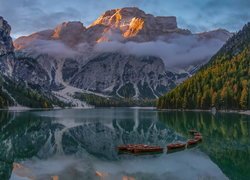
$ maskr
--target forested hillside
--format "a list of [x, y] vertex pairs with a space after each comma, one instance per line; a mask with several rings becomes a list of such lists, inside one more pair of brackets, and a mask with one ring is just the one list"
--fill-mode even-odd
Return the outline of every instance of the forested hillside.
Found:
[[159, 109], [173, 109], [177, 108], [192, 109], [208, 109], [214, 106], [219, 109], [250, 109], [250, 38], [250, 22], [243, 27], [244, 28], [228, 40], [228, 41], [214, 57], [195, 75], [159, 99], [157, 105]]
[[144, 99], [136, 100], [132, 98], [128, 98], [110, 97], [108, 98], [95, 95], [95, 94], [80, 93], [76, 93], [74, 97], [87, 103], [96, 107], [130, 107], [134, 106], [145, 107], [152, 107], [156, 105], [156, 100], [154, 99]]
[[41, 92], [38, 91], [30, 88], [22, 82], [15, 83], [14, 81], [6, 77], [5, 78], [0, 75], [0, 108], [6, 108], [10, 106], [16, 106], [20, 105], [21, 106], [25, 106], [33, 108], [52, 108], [54, 104], [55, 105], [60, 106], [65, 106], [65, 104], [57, 99], [51, 96], [46, 95]]

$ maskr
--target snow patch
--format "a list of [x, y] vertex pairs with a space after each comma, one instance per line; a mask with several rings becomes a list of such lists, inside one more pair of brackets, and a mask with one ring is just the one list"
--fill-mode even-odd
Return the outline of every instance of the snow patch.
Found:
[[75, 108], [91, 108], [93, 107], [84, 102], [79, 100], [80, 99], [76, 99], [73, 97], [76, 92], [78, 92], [82, 93], [84, 92], [80, 89], [67, 85], [64, 83], [65, 88], [63, 90], [57, 91], [53, 91], [53, 94], [59, 99], [66, 103], [71, 103], [74, 107]]

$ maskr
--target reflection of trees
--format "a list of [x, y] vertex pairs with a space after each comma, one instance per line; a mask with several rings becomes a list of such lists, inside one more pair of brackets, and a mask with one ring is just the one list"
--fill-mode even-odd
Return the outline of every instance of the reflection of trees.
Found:
[[2, 142], [4, 139], [3, 137], [5, 130], [7, 127], [12, 121], [14, 117], [14, 114], [11, 114], [4, 111], [0, 111], [0, 177], [3, 179], [9, 179], [10, 177], [11, 172], [12, 168], [12, 159], [6, 159], [5, 155], [6, 151], [5, 147], [2, 146]]
[[160, 121], [164, 123], [168, 126], [174, 129], [178, 132], [184, 134], [182, 135], [188, 136], [188, 129], [194, 128], [198, 130], [203, 134], [204, 138], [204, 143], [202, 143], [201, 148], [203, 151], [207, 153], [210, 157], [222, 170], [230, 179], [248, 179], [250, 176], [250, 166], [248, 165], [250, 161], [250, 120], [249, 116], [240, 115], [236, 114], [218, 114], [215, 116], [207, 112], [200, 113], [198, 112], [163, 112], [163, 111], [159, 113]]
[[45, 142], [47, 138], [48, 130], [47, 125], [48, 127], [48, 121], [42, 120], [35, 116], [30, 113], [27, 114], [23, 112], [21, 116], [17, 113], [11, 113], [3, 111], [0, 111], [0, 177], [6, 177], [7, 180], [10, 175], [11, 171], [13, 162], [20, 159], [32, 157], [32, 156], [36, 155]]
[[8, 180], [10, 177], [12, 169], [12, 163], [4, 162], [0, 160], [0, 176], [2, 180], [6, 180], [4, 179]]

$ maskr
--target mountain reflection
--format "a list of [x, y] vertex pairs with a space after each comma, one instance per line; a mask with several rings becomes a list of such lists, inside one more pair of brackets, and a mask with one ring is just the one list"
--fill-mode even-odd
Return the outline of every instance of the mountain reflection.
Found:
[[[133, 143], [144, 143], [164, 146], [166, 143], [179, 138], [173, 131], [169, 130], [157, 121], [157, 113], [150, 113], [143, 119], [146, 114], [136, 111], [123, 112], [125, 111], [117, 112], [110, 111], [106, 116], [106, 119], [99, 119], [98, 116], [94, 116], [91, 112], [79, 117], [66, 117], [59, 111], [50, 118], [50, 112], [28, 112], [18, 113], [2, 111], [0, 113], [1, 121], [0, 150], [1, 172], [5, 171], [8, 175], [13, 162], [34, 157], [45, 159], [55, 155], [70, 155], [85, 151], [96, 156], [112, 160], [116, 160], [120, 158], [117, 153], [116, 148], [118, 144]], [[107, 110], [103, 110], [104, 115], [105, 114]], [[60, 117], [53, 116], [57, 114]]]
[[[18, 113], [12, 112], [0, 111], [0, 177], [7, 179], [10, 177], [14, 162], [20, 162], [24, 161], [24, 164], [16, 167], [24, 167], [35, 171], [41, 167], [47, 168], [51, 164], [60, 165], [68, 170], [63, 170], [60, 175], [70, 177], [69, 171], [75, 171], [80, 174], [74, 178], [80, 177], [83, 172], [90, 178], [96, 177], [95, 172], [99, 170], [104, 173], [109, 173], [109, 177], [121, 179], [124, 178], [152, 177], [164, 180], [164, 176], [156, 173], [165, 174], [168, 168], [175, 164], [175, 160], [182, 161], [183, 164], [189, 164], [188, 168], [179, 164], [174, 166], [176, 169], [183, 168], [190, 171], [193, 167], [191, 160], [199, 164], [200, 171], [209, 171], [206, 166], [210, 167], [211, 172], [217, 172], [217, 177], [223, 177], [209, 159], [205, 158], [206, 153], [222, 170], [229, 178], [248, 176], [250, 171], [246, 164], [250, 161], [249, 148], [250, 143], [249, 132], [250, 128], [249, 121], [249, 117], [235, 114], [219, 114], [213, 117], [210, 113], [186, 112], [168, 112], [152, 110], [147, 110], [123, 108], [108, 109], [70, 110], [46, 111], [34, 111]], [[127, 155], [119, 155], [115, 147], [121, 144], [132, 144], [141, 143], [166, 147], [166, 144], [177, 141], [186, 141], [189, 137], [188, 130], [192, 128], [199, 130], [204, 135], [204, 142], [194, 151], [188, 150], [163, 156], [134, 157]], [[49, 174], [40, 177], [59, 177], [59, 174], [47, 173]], [[158, 169], [150, 169], [153, 162]], [[169, 177], [176, 177], [170, 172], [166, 174]], [[204, 155], [197, 154], [200, 150], [204, 152]], [[133, 168], [133, 163], [138, 165], [138, 168]], [[196, 174], [195, 170], [190, 177], [191, 178]], [[138, 173], [133, 171], [137, 169]], [[146, 170], [151, 173], [147, 174]]]

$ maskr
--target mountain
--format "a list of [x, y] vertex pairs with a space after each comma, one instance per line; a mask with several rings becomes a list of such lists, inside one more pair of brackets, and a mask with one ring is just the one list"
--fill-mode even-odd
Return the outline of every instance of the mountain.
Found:
[[130, 8], [115, 9], [107, 11], [102, 15], [88, 27], [84, 27], [82, 23], [78, 21], [69, 22], [65, 22], [59, 25], [53, 30], [46, 30], [38, 32], [26, 37], [26, 36], [18, 38], [15, 42], [16, 49], [23, 49], [29, 47], [34, 41], [38, 40], [52, 40], [56, 41], [60, 40], [65, 44], [71, 47], [75, 47], [81, 43], [89, 43], [94, 44], [99, 42], [116, 40], [123, 41], [129, 41], [131, 40], [141, 42], [145, 42], [155, 40], [159, 37], [169, 35], [175, 33], [186, 35], [191, 35], [191, 31], [178, 28], [177, 25], [176, 17], [171, 16], [169, 17], [155, 17], [151, 14], [147, 14], [143, 11], [134, 7]]
[[80, 21], [69, 22], [65, 22], [59, 25], [54, 29], [41, 31], [27, 36], [20, 37], [14, 41], [15, 51], [19, 64], [14, 70], [15, 76], [31, 85], [53, 92], [53, 94], [62, 100], [73, 102], [77, 105], [81, 103], [73, 98], [75, 92], [95, 94], [99, 96], [124, 98], [141, 99], [154, 99], [162, 95], [196, 72], [224, 43], [231, 35], [228, 31], [220, 29], [214, 31], [194, 34], [187, 30], [178, 27], [176, 17], [171, 16], [167, 17], [156, 17], [137, 8], [124, 8], [109, 10], [102, 15], [87, 28]]
[[[17, 60], [14, 52], [14, 48], [10, 34], [11, 28], [9, 24], [1, 16], [0, 19], [0, 75], [0, 86], [1, 84], [0, 93], [0, 108], [6, 108], [10, 106], [23, 106], [40, 108], [41, 107], [46, 108], [53, 107], [53, 105], [64, 105], [56, 97], [52, 97], [49, 92], [46, 96], [46, 91], [39, 91], [41, 90], [30, 86], [20, 79], [15, 73], [16, 69], [20, 68], [21, 62]], [[37, 78], [39, 77], [39, 73], [36, 77]], [[29, 73], [28, 71], [22, 73]]]
[[[148, 57], [138, 57], [131, 55], [127, 55], [116, 53], [105, 53], [95, 58], [91, 59], [79, 72], [77, 69], [73, 69], [76, 72], [73, 77], [69, 76], [72, 71], [72, 68], [69, 69], [68, 66], [63, 67], [62, 71], [64, 76], [64, 80], [73, 86], [82, 89], [86, 89], [89, 91], [95, 91], [95, 92], [112, 94], [116, 96], [128, 98], [134, 97], [139, 98], [156, 98], [161, 94], [171, 89], [175, 84], [176, 78], [174, 74], [168, 73], [166, 71], [163, 63], [160, 58], [147, 56]], [[71, 65], [74, 63], [73, 61]]]
[[[90, 27], [94, 27], [96, 25], [100, 25], [114, 29], [118, 33], [120, 34], [123, 39], [128, 40], [138, 41], [142, 42], [156, 40], [160, 36], [164, 36], [174, 32], [182, 34], [192, 34], [189, 30], [178, 29], [177, 24], [176, 17], [172, 16], [168, 17], [155, 17], [151, 14], [147, 14], [143, 11], [135, 7], [132, 8], [114, 9], [106, 12], [97, 19]], [[99, 40], [110, 40], [103, 37]]]
[[9, 75], [11, 74], [13, 70], [14, 56], [14, 47], [12, 42], [12, 38], [10, 37], [10, 33], [11, 29], [10, 25], [0, 16], [0, 59], [1, 57], [0, 65], [0, 69], [2, 74]]
[[250, 22], [244, 26], [242, 30], [228, 40], [226, 44], [212, 58], [197, 74], [190, 78], [167, 94], [159, 98], [158, 103], [158, 108], [163, 109], [182, 108], [193, 109], [195, 108], [208, 109], [214, 106], [219, 109], [250, 109], [250, 95], [249, 91], [250, 85]]
[[0, 18], [0, 71], [0, 83], [1, 87], [0, 92], [0, 108], [6, 106], [11, 102], [11, 98], [6, 91], [2, 85], [4, 81], [3, 79], [3, 75], [8, 75], [12, 70], [13, 69], [12, 66], [14, 59], [14, 49], [10, 35], [11, 28], [7, 22], [1, 17]]

